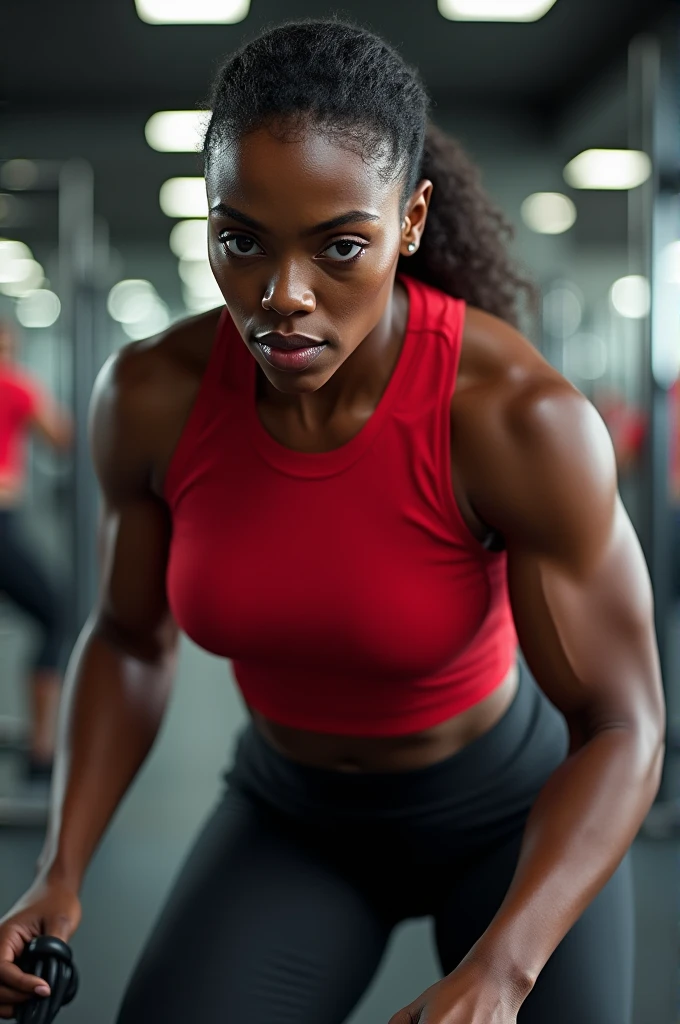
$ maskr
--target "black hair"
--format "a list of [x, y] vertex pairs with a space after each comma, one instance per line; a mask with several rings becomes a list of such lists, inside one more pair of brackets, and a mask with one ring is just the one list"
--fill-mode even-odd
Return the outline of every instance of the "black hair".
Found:
[[335, 18], [294, 21], [268, 29], [228, 58], [218, 71], [208, 102], [211, 114], [203, 146], [206, 163], [217, 144], [233, 141], [263, 126], [288, 139], [311, 126], [371, 160], [386, 179], [403, 178], [402, 212], [418, 181], [429, 178], [434, 186], [427, 222], [418, 252], [409, 258], [400, 257], [399, 270], [516, 325], [518, 317], [517, 302], [520, 291], [535, 301], [534, 286], [516, 271], [505, 248], [514, 229], [482, 189], [479, 172], [458, 143], [429, 121], [430, 100], [420, 75], [384, 39], [361, 27]]

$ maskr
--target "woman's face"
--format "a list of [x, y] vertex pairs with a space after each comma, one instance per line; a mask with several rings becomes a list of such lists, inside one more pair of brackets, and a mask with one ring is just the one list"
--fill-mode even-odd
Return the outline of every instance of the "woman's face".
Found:
[[214, 149], [206, 175], [209, 209], [209, 255], [212, 269], [238, 331], [273, 386], [291, 395], [320, 389], [382, 319], [391, 297], [398, 258], [423, 232], [431, 184], [422, 182], [407, 205], [404, 229], [400, 218], [401, 180], [383, 181], [373, 164], [311, 130], [295, 142], [282, 141], [263, 128], [246, 136], [239, 143]]

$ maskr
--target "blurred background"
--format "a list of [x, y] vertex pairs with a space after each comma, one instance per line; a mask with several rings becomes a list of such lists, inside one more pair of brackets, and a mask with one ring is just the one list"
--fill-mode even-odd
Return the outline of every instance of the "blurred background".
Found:
[[[669, 712], [668, 756], [660, 798], [634, 847], [637, 902], [636, 1024], [676, 1024], [680, 1019], [680, 686], [680, 573], [680, 386], [680, 6], [668, 0], [425, 0], [347, 0], [339, 12], [381, 33], [419, 66], [435, 101], [434, 120], [461, 140], [480, 167], [486, 188], [515, 226], [514, 254], [541, 287], [541, 315], [526, 318], [525, 333], [550, 361], [597, 405], [615, 440], [622, 494], [647, 556], [656, 596], [656, 619]], [[65, 456], [36, 441], [30, 448], [23, 525], [53, 577], [62, 581], [71, 645], [89, 613], [96, 584], [96, 493], [87, 445], [87, 409], [96, 372], [117, 347], [221, 301], [204, 254], [206, 204], [201, 177], [199, 108], [220, 58], [266, 24], [290, 18], [328, 15], [336, 10], [317, 0], [71, 0], [66, 4], [5, 0], [0, 10], [0, 317], [16, 327], [21, 363], [73, 414], [75, 445]], [[83, 894], [85, 917], [73, 944], [82, 974], [81, 996], [62, 1016], [73, 1024], [112, 1023], [123, 987], [186, 849], [220, 790], [220, 776], [245, 717], [227, 665], [184, 641], [175, 695], [161, 737], [92, 863]], [[0, 594], [0, 915], [30, 883], [44, 832], [44, 806], [23, 788], [19, 765], [28, 707], [23, 673], [34, 636], [32, 623]], [[383, 1021], [437, 978], [428, 922], [417, 920], [397, 930], [377, 979], [351, 1019], [353, 1024]]]

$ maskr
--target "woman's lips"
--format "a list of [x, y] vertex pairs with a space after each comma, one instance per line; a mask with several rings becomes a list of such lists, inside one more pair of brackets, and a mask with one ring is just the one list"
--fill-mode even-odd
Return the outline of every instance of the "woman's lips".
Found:
[[316, 359], [327, 345], [318, 339], [303, 335], [285, 335], [275, 332], [270, 332], [255, 340], [266, 361], [274, 367], [281, 370], [296, 371], [304, 370]]

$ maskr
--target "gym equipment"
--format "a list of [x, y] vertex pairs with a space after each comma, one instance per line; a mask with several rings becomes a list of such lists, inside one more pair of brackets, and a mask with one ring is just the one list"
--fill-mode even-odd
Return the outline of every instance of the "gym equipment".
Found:
[[42, 998], [34, 997], [17, 1010], [16, 1018], [17, 1024], [51, 1024], [61, 1008], [71, 1002], [77, 994], [79, 980], [70, 947], [60, 939], [50, 936], [41, 936], [34, 939], [27, 945], [17, 961], [17, 965], [23, 971], [45, 980], [51, 990], [51, 996]]

